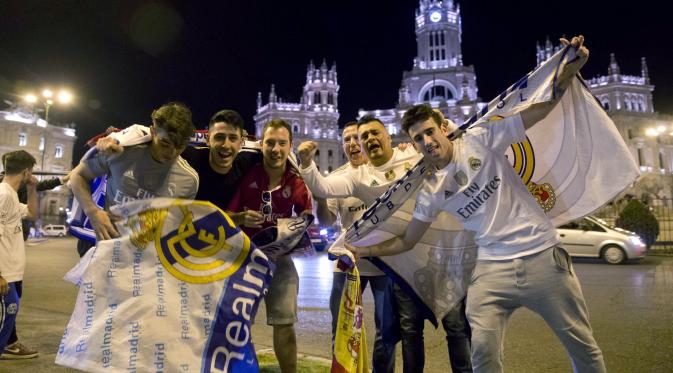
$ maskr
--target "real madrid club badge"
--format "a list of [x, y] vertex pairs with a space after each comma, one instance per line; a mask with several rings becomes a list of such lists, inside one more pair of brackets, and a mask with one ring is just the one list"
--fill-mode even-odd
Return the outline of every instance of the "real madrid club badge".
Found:
[[395, 180], [396, 179], [396, 175], [394, 171], [395, 170], [390, 170], [386, 172], [385, 175], [386, 180], [391, 181]]
[[470, 168], [474, 171], [476, 171], [480, 169], [482, 165], [482, 161], [479, 159], [474, 157], [470, 157], [468, 161]]
[[462, 170], [458, 170], [454, 176], [454, 179], [458, 185], [463, 186], [465, 186], [467, 183], [467, 175]]
[[555, 192], [553, 188], [549, 183], [537, 184], [531, 181], [528, 185], [528, 189], [535, 198], [537, 202], [540, 206], [545, 212], [549, 212], [554, 206], [556, 201], [556, 197]]

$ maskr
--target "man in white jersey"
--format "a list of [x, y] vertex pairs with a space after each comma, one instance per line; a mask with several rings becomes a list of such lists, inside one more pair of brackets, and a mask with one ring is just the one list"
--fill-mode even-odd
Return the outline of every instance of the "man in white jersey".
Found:
[[[369, 206], [387, 189], [388, 184], [398, 179], [423, 157], [410, 146], [402, 150], [398, 148], [393, 149], [391, 138], [382, 122], [370, 115], [359, 119], [357, 132], [361, 146], [370, 162], [337, 175], [333, 174], [323, 177], [312, 160], [318, 145], [310, 141], [302, 143], [298, 148], [298, 154], [301, 161], [301, 174], [306, 184], [315, 196], [322, 198], [335, 198], [356, 197]], [[424, 318], [421, 310], [406, 291], [395, 284], [394, 289], [394, 298], [400, 318], [400, 328], [402, 340], [404, 372], [416, 372], [424, 368]], [[452, 364], [456, 363], [459, 371], [469, 371], [471, 367], [469, 353], [469, 328], [464, 313], [460, 311], [462, 304], [455, 306], [458, 311], [449, 313], [442, 321], [446, 332]]]
[[[450, 142], [447, 131], [440, 128], [441, 118], [426, 105], [417, 105], [405, 113], [401, 126], [436, 172], [428, 177], [418, 193], [413, 218], [404, 235], [367, 248], [357, 248], [345, 245], [357, 255], [392, 255], [411, 249], [442, 210], [451, 213], [468, 229], [476, 233], [475, 241], [478, 245], [478, 259], [467, 294], [467, 314], [472, 330], [472, 359], [474, 372], [502, 372], [502, 338], [512, 312], [523, 305], [542, 316], [564, 345], [576, 372], [605, 372], [602, 353], [594, 339], [580, 285], [573, 272], [570, 257], [560, 244], [555, 228], [504, 156], [505, 151], [511, 144], [526, 140], [525, 131], [549, 113], [556, 102], [534, 105], [517, 115], [484, 127], [468, 129], [462, 137]], [[588, 51], [583, 45], [584, 38], [580, 36], [563, 42], [577, 48], [579, 58], [565, 65], [557, 83], [561, 92], [569, 85], [571, 80], [588, 58]]]
[[[387, 301], [389, 297], [385, 290], [391, 288], [392, 282], [385, 274], [372, 263], [364, 259], [358, 263], [362, 292], [369, 283], [374, 300], [374, 309], [376, 332], [372, 362], [372, 372], [377, 373], [389, 372], [393, 373], [395, 366], [395, 343], [385, 343], [383, 336], [383, 328], [389, 328], [394, 318], [390, 309], [391, 302]], [[342, 232], [346, 230], [353, 222], [361, 217], [367, 207], [365, 203], [354, 197], [332, 198], [325, 200], [318, 200], [317, 214], [322, 226], [332, 226], [338, 218]], [[357, 122], [349, 122], [344, 127], [342, 135], [343, 149], [348, 159], [347, 163], [330, 174], [337, 176], [348, 172], [352, 169], [355, 169], [366, 162], [357, 137]], [[334, 341], [343, 287], [346, 280], [346, 273], [337, 268], [337, 261], [334, 262], [332, 290], [330, 297], [330, 309], [332, 317], [332, 337]]]
[[[182, 103], [170, 102], [153, 111], [151, 131], [153, 140], [149, 143], [125, 147], [123, 153], [108, 155], [101, 153], [82, 162], [72, 171], [70, 182], [74, 195], [91, 221], [98, 241], [119, 237], [107, 211], [112, 206], [136, 199], [163, 197], [193, 199], [197, 193], [199, 181], [196, 171], [180, 156], [194, 130], [190, 110]], [[103, 175], [108, 175], [106, 191], [105, 210], [101, 210], [92, 198], [90, 184], [93, 179]]]

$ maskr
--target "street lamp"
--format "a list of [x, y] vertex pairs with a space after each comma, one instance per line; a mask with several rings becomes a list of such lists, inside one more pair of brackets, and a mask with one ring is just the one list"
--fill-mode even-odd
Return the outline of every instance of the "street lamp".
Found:
[[[42, 91], [43, 104], [45, 108], [45, 121], [49, 124], [49, 111], [51, 106], [55, 103], [54, 98], [54, 92], [47, 88]], [[61, 90], [56, 96], [58, 103], [63, 104], [67, 104], [71, 103], [73, 97], [71, 93], [66, 90]], [[37, 95], [30, 93], [23, 97], [25, 101], [30, 104], [34, 104], [38, 102], [39, 99]]]
[[[61, 89], [56, 96], [56, 102], [54, 99], [54, 92], [48, 88], [43, 89], [41, 97], [31, 93], [25, 95], [24, 100], [32, 106], [41, 101], [44, 106], [45, 113], [44, 120], [46, 124], [42, 125], [38, 122], [38, 126], [45, 127], [49, 122], [49, 115], [50, 107], [57, 102], [62, 105], [66, 105], [72, 102], [73, 96], [68, 90]], [[41, 148], [41, 157], [40, 170], [44, 173], [44, 163], [45, 153], [47, 148], [45, 132], [43, 131], [41, 135], [40, 144]]]

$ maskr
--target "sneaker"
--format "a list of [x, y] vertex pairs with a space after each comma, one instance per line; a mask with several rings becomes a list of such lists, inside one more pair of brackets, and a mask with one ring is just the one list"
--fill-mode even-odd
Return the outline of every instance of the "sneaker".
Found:
[[38, 357], [38, 351], [29, 348], [17, 341], [17, 342], [6, 346], [3, 352], [0, 356], [0, 359], [4, 360], [8, 360], [29, 359]]

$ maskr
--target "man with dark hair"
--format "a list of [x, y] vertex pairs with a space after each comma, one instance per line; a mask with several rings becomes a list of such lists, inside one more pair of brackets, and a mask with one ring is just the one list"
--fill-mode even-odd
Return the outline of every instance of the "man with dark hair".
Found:
[[558, 102], [576, 74], [588, 59], [588, 50], [583, 46], [584, 38], [580, 36], [569, 41], [561, 39], [562, 43], [576, 48], [578, 57], [564, 66], [556, 81], [557, 96], [550, 101], [529, 106], [518, 114], [487, 126], [470, 128], [459, 138], [449, 141], [447, 132], [428, 106], [418, 105], [407, 111], [402, 121], [403, 129], [422, 152], [429, 168], [437, 171], [427, 176], [417, 195], [413, 217], [403, 235], [363, 249], [345, 244], [357, 256], [364, 254], [370, 256], [394, 255], [411, 249], [441, 212], [451, 213], [467, 230], [475, 232], [478, 249], [477, 261], [467, 293], [466, 311], [472, 331], [472, 358], [475, 372], [503, 372], [502, 349], [508, 319], [517, 308], [526, 307], [542, 317], [563, 344], [576, 372], [606, 372], [602, 354], [593, 336], [583, 295], [569, 255], [561, 246], [555, 227], [504, 156], [510, 145], [526, 140], [525, 131], [547, 116]]
[[[370, 162], [338, 175], [321, 176], [313, 161], [317, 145], [309, 140], [299, 145], [298, 154], [301, 161], [301, 174], [309, 188], [318, 198], [334, 198], [355, 197], [370, 205], [385, 191], [380, 186], [394, 181], [401, 177], [408, 169], [423, 157], [410, 147], [403, 149], [392, 147], [392, 140], [383, 123], [378, 119], [371, 116], [365, 116], [358, 121], [357, 132], [360, 144]], [[422, 370], [425, 362], [424, 347], [424, 317], [421, 310], [402, 287], [394, 284], [393, 293], [400, 320], [400, 328], [402, 343], [403, 367], [405, 373]], [[469, 327], [459, 304], [441, 321], [446, 333], [452, 367], [457, 371], [471, 371], [469, 352]]]
[[[240, 228], [250, 237], [262, 229], [276, 225], [277, 218], [290, 218], [293, 214], [300, 215], [311, 213], [312, 207], [311, 195], [300, 177], [287, 161], [292, 148], [292, 133], [290, 125], [282, 119], [274, 119], [266, 124], [262, 133], [262, 149], [263, 159], [262, 164], [254, 166], [243, 179], [227, 210], [236, 212], [255, 211], [261, 218], [255, 219], [251, 214], [251, 219], [246, 219]], [[273, 340], [274, 350], [282, 372], [296, 372], [297, 351], [294, 325], [297, 321], [297, 298], [299, 279], [295, 266], [290, 255], [286, 254], [276, 259], [276, 267], [265, 300], [267, 316], [267, 324], [273, 326]]]
[[[180, 155], [185, 148], [194, 129], [191, 119], [191, 112], [184, 104], [172, 102], [164, 105], [152, 113], [153, 124], [150, 128], [153, 140], [149, 143], [125, 147], [123, 153], [107, 155], [102, 152], [93, 157], [83, 161], [72, 171], [70, 183], [74, 194], [86, 214], [90, 219], [98, 240], [112, 239], [119, 236], [107, 211], [111, 206], [138, 199], [165, 197], [193, 199], [198, 189], [199, 177], [194, 170]], [[105, 202], [105, 210], [101, 210], [92, 198], [90, 184], [94, 178], [107, 174], [107, 182]]]
[[[242, 118], [236, 111], [224, 109], [217, 112], [210, 118], [206, 140], [208, 147], [197, 147], [187, 146], [181, 155], [196, 171], [201, 180], [195, 199], [209, 201], [224, 211], [227, 208], [241, 180], [252, 166], [260, 162], [262, 157], [256, 152], [240, 151], [245, 140], [244, 133], [244, 122]], [[113, 138], [109, 137], [99, 140], [96, 146], [100, 151], [118, 153], [123, 151], [123, 147], [117, 144]], [[232, 220], [238, 225], [262, 218], [254, 211], [247, 211], [239, 213], [231, 214]]]
[[[36, 162], [34, 157], [24, 150], [19, 150], [4, 154], [2, 158], [5, 176], [0, 185], [0, 320], [4, 321], [0, 323], [0, 355], [6, 359], [25, 359], [37, 357], [38, 353], [26, 347], [19, 343], [15, 333], [15, 318], [18, 311], [18, 300], [21, 295], [22, 281], [25, 268], [25, 249], [22, 231], [22, 219], [36, 220], [38, 206], [36, 186], [37, 180], [32, 174], [32, 170]], [[27, 192], [27, 205], [19, 202], [17, 191], [25, 184]]]

